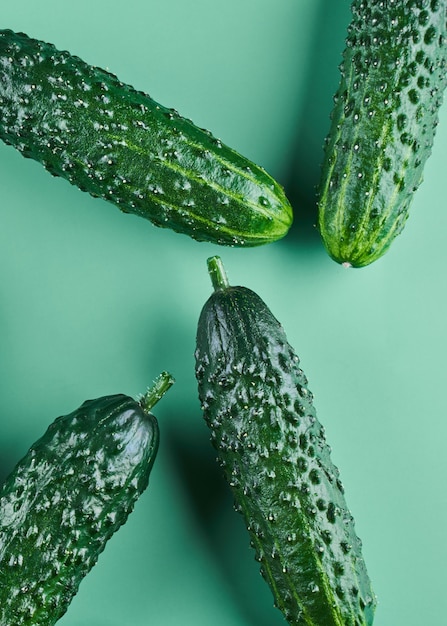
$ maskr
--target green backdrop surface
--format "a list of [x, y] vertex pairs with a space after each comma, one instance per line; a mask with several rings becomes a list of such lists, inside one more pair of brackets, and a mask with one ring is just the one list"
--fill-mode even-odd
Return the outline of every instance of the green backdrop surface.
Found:
[[309, 379], [319, 415], [341, 474], [378, 600], [376, 626], [416, 626], [445, 623], [447, 608], [445, 585], [447, 506], [446, 296], [447, 226], [445, 165], [447, 158], [447, 108], [443, 107], [434, 149], [405, 230], [385, 257], [367, 269], [344, 270], [327, 257], [315, 229], [315, 191], [349, 13], [349, 3], [326, 0], [228, 0], [224, 3], [140, 0], [63, 3], [49, 0], [32, 3], [18, 0], [1, 8], [2, 26], [51, 42], [109, 70], [162, 103], [174, 107], [265, 168], [283, 184], [294, 206], [295, 222], [289, 235], [278, 243], [251, 250], [221, 248], [160, 229], [77, 190], [5, 145], [0, 145], [0, 474], [2, 479], [56, 416], [72, 411], [86, 399], [110, 393], [140, 394], [163, 368], [172, 372], [178, 382], [155, 410], [161, 428], [161, 447], [148, 490], [83, 583], [60, 626], [177, 626], [272, 626], [284, 623], [258, 571], [241, 518], [232, 511], [231, 497], [218, 472], [198, 403], [193, 358], [197, 317], [211, 290], [205, 259], [216, 253], [222, 257], [232, 283], [246, 285], [258, 292], [282, 323]]

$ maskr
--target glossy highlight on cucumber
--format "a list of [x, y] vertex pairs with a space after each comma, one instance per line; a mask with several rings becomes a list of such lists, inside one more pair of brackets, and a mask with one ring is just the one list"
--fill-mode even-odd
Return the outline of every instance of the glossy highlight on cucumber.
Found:
[[232, 490], [236, 508], [244, 517], [262, 574], [272, 591], [276, 605], [291, 626], [368, 626], [372, 624], [376, 601], [362, 556], [361, 543], [355, 531], [353, 518], [347, 506], [338, 470], [332, 463], [323, 428], [317, 419], [312, 395], [296, 354], [288, 342], [283, 328], [259, 296], [248, 288], [229, 285], [220, 258], [214, 257], [207, 262], [215, 290], [202, 309], [197, 330], [196, 369], [200, 401], [223, 472]]
[[76, 411], [56, 419], [41, 438], [34, 443], [6, 480], [0, 491], [0, 626], [53, 626], [66, 611], [82, 580], [94, 565], [112, 535], [125, 523], [137, 500], [146, 488], [158, 448], [159, 434], [157, 421], [150, 411], [172, 384], [173, 378], [164, 371], [139, 402], [123, 394], [111, 395], [84, 402]]
[[414, 195], [422, 181], [424, 166], [431, 152], [447, 80], [447, 0], [352, 0], [352, 15], [341, 65], [341, 80], [335, 98], [330, 132], [327, 138], [319, 192], [319, 227], [323, 241], [331, 258], [346, 266], [363, 267], [379, 259], [404, 227]]
[[198, 240], [233, 246], [253, 246], [273, 242], [286, 234], [292, 222], [292, 210], [281, 186], [262, 169], [180, 115], [174, 109], [163, 107], [146, 94], [123, 83], [115, 76], [49, 44], [9, 30], [0, 30], [0, 138], [17, 149], [25, 156], [41, 162], [53, 175], [62, 177], [83, 190], [114, 203], [123, 211], [145, 217], [157, 226], [170, 228]]

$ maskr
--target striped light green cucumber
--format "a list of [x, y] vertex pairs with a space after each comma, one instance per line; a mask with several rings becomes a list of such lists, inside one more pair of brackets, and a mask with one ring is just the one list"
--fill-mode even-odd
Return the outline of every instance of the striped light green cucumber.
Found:
[[244, 516], [262, 573], [272, 590], [276, 604], [291, 626], [368, 626], [372, 624], [375, 600], [361, 552], [361, 544], [355, 532], [353, 518], [347, 507], [337, 468], [332, 463], [323, 428], [317, 420], [306, 378], [280, 324], [257, 294], [245, 287], [229, 286], [219, 258], [214, 256], [208, 263], [215, 290], [204, 306], [197, 326], [196, 373], [201, 404], [220, 463], [233, 492], [236, 507]]
[[6, 480], [0, 492], [0, 626], [52, 626], [65, 613], [83, 578], [94, 565], [109, 539], [127, 519], [141, 493], [146, 489], [158, 447], [159, 433], [156, 418], [149, 412], [174, 380], [164, 372], [139, 402], [125, 395], [112, 395], [85, 402], [79, 409], [54, 421], [43, 436], [35, 443]]
[[196, 239], [224, 245], [251, 246], [268, 243], [283, 237], [291, 226], [292, 210], [281, 186], [262, 169], [180, 115], [173, 109], [163, 107], [147, 95], [119, 81], [117, 77], [49, 44], [9, 30], [0, 30], [0, 138], [17, 148], [23, 155], [41, 162], [53, 175], [60, 176], [93, 195], [111, 201], [124, 211], [145, 217], [158, 226], [167, 227]]
[[352, 16], [341, 66], [341, 81], [335, 97], [331, 129], [327, 139], [319, 193], [319, 226], [323, 241], [330, 255], [338, 262], [348, 266], [361, 267], [370, 264], [385, 253], [394, 239], [403, 229], [414, 193], [422, 181], [424, 166], [431, 152], [439, 111], [447, 81], [447, 0], [352, 0]]

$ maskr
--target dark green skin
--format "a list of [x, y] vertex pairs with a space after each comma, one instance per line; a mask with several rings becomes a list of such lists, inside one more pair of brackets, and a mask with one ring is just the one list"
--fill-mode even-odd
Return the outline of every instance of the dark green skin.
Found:
[[361, 553], [361, 544], [355, 532], [353, 519], [347, 507], [337, 468], [332, 463], [323, 428], [317, 420], [306, 378], [299, 366], [299, 359], [288, 342], [283, 329], [262, 300], [252, 291], [243, 287], [228, 287], [215, 291], [202, 310], [197, 331], [196, 371], [202, 407], [220, 463], [233, 492], [236, 508], [244, 517], [262, 574], [270, 586], [277, 606], [292, 626], [371, 626], [376, 602]]
[[148, 485], [149, 475], [157, 452], [159, 436], [157, 421], [153, 415], [144, 411], [136, 401], [126, 395], [113, 395], [85, 402], [79, 409], [54, 421], [43, 436], [35, 443], [6, 480], [0, 492], [0, 626], [52, 626], [65, 613], [83, 578], [93, 566], [110, 538], [126, 520], [138, 498]]
[[356, 267], [366, 266], [381, 257], [404, 227], [412, 199], [422, 180], [424, 166], [431, 152], [441, 103], [447, 82], [447, 0], [353, 0], [352, 16], [341, 66], [341, 80], [335, 99], [330, 133], [326, 143], [319, 198], [319, 229], [328, 252], [337, 262]]
[[161, 106], [146, 94], [120, 82], [115, 76], [49, 44], [9, 30], [0, 30], [0, 138], [17, 148], [23, 155], [41, 162], [53, 175], [61, 176], [85, 191], [115, 203], [121, 210], [145, 217], [158, 226], [170, 228], [198, 240], [233, 246], [253, 246], [271, 242], [285, 235], [292, 223], [292, 210], [281, 186], [262, 169], [220, 142], [209, 133], [183, 118], [174, 110]]

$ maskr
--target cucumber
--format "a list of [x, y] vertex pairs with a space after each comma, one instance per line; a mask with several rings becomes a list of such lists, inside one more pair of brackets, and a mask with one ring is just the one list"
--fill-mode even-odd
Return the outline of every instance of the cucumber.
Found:
[[34, 443], [6, 480], [0, 492], [0, 626], [52, 626], [65, 613], [83, 578], [94, 565], [109, 539], [127, 519], [141, 493], [146, 489], [158, 447], [159, 435], [157, 420], [149, 411], [174, 381], [167, 373], [163, 373], [143, 398], [138, 402], [126, 395], [118, 394], [87, 401], [74, 412], [56, 419], [41, 438]]
[[376, 601], [361, 552], [361, 543], [355, 532], [353, 517], [347, 507], [337, 468], [332, 463], [323, 428], [317, 420], [306, 378], [280, 324], [258, 295], [245, 287], [230, 287], [219, 257], [212, 257], [208, 263], [215, 290], [202, 309], [197, 328], [196, 373], [201, 404], [221, 466], [234, 495], [235, 507], [244, 517], [262, 574], [270, 586], [277, 606], [292, 626], [368, 626], [372, 624]]
[[117, 77], [49, 44], [9, 30], [0, 30], [0, 139], [15, 147], [25, 156], [41, 162], [53, 175], [62, 177], [83, 190], [114, 203], [123, 211], [145, 217], [157, 226], [170, 228], [198, 240], [233, 246], [253, 246], [272, 242], [284, 236], [292, 223], [292, 210], [281, 186], [262, 169], [180, 115], [174, 110], [160, 105], [146, 94], [120, 82]]
[[447, 0], [352, 0], [352, 15], [341, 65], [341, 80], [335, 98], [330, 132], [326, 142], [319, 192], [319, 229], [329, 255], [336, 261], [347, 266], [364, 267], [381, 257], [404, 227], [413, 197], [422, 180], [424, 166], [431, 152], [438, 120], [438, 115], [447, 81]]

